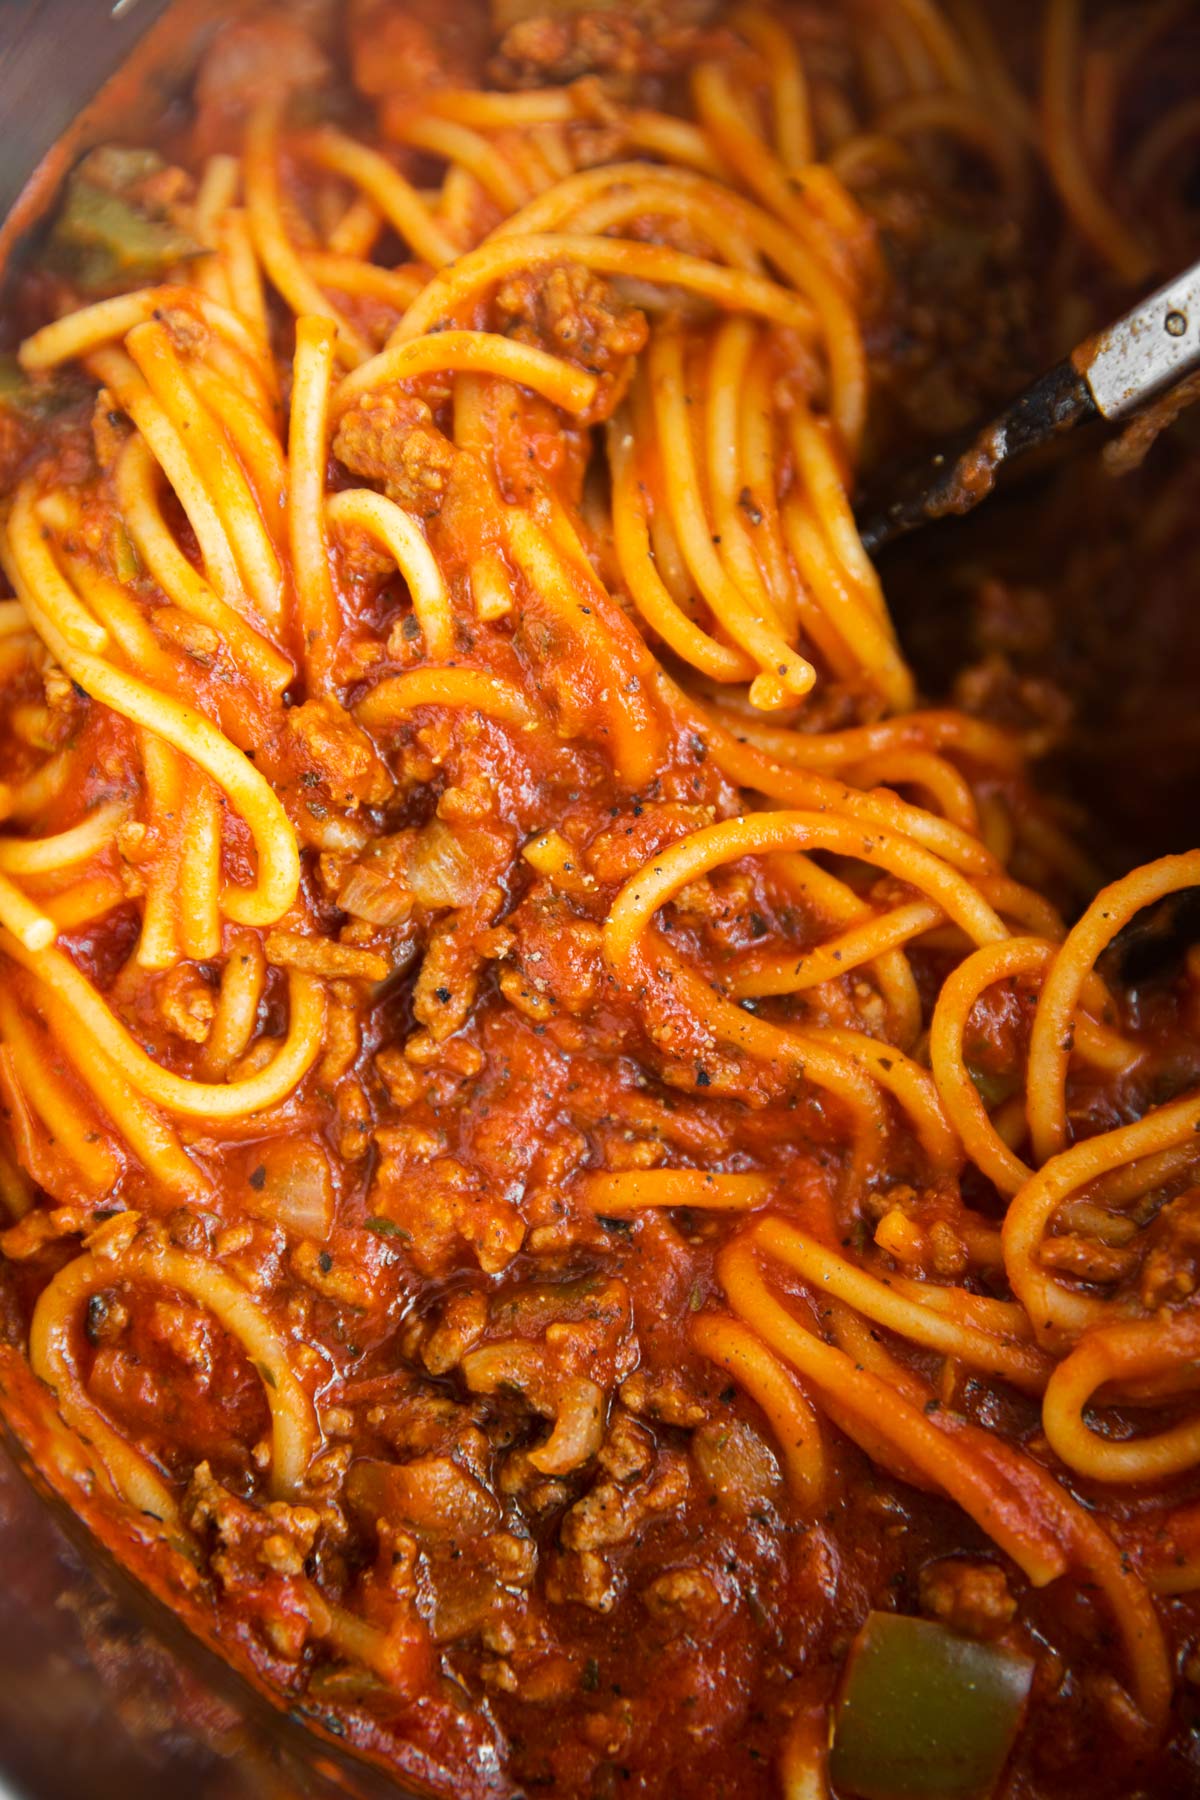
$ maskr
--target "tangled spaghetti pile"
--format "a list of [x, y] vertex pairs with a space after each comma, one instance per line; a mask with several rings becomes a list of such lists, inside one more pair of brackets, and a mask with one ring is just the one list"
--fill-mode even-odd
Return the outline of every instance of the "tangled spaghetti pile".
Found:
[[[966, 158], [1001, 210], [1028, 206], [1038, 134], [1082, 249], [1138, 283], [1153, 257], [1104, 196], [1078, 114], [1078, 6], [1048, 8], [1041, 122], [1004, 69], [981, 9], [864, 5], [856, 37], [818, 12], [617, 22], [525, 21], [503, 41], [499, 86], [420, 64], [420, 25], [393, 8], [363, 8], [354, 66], [378, 125], [317, 122], [324, 53], [285, 19], [230, 27], [200, 81], [193, 173], [149, 163], [117, 202], [170, 221], [194, 246], [93, 296], [52, 263], [25, 296], [45, 319], [18, 348], [28, 411], [5, 443], [0, 1023], [10, 1336], [55, 1398], [39, 1436], [18, 1349], [5, 1353], [8, 1409], [57, 1482], [230, 1653], [377, 1754], [480, 1793], [510, 1791], [478, 1746], [517, 1733], [505, 1705], [591, 1708], [608, 1625], [632, 1605], [631, 1542], [691, 1543], [690, 1656], [761, 1625], [703, 1561], [738, 1501], [707, 1499], [689, 1443], [722, 1419], [780, 1459], [763, 1540], [827, 1635], [816, 1659], [784, 1650], [759, 1684], [766, 1760], [794, 1796], [819, 1793], [836, 1632], [864, 1609], [793, 1566], [804, 1530], [829, 1527], [869, 1598], [890, 1576], [844, 1521], [867, 1491], [945, 1497], [941, 1546], [994, 1558], [1019, 1597], [1003, 1624], [1045, 1646], [1058, 1630], [1036, 1589], [1084, 1606], [1059, 1648], [1101, 1626], [1107, 1727], [1144, 1758], [1167, 1729], [1174, 1680], [1161, 1600], [1200, 1587], [1197, 1260], [1196, 968], [1146, 999], [1100, 974], [1105, 949], [1144, 906], [1200, 881], [1200, 852], [1164, 858], [1101, 889], [1068, 930], [1054, 903], [1080, 862], [1027, 785], [1029, 742], [967, 712], [922, 710], [849, 506], [895, 293], [876, 214], [923, 189], [922, 156]], [[600, 1760], [650, 1767], [645, 1720], [621, 1748], [548, 1730], [538, 1753], [565, 1794]], [[448, 1603], [447, 1531], [474, 1542], [487, 1616]], [[449, 1729], [438, 1659], [461, 1653], [459, 1679], [492, 1701]], [[1157, 169], [1190, 129], [1179, 117], [1141, 155]], [[729, 1711], [704, 1755], [750, 1729]]]

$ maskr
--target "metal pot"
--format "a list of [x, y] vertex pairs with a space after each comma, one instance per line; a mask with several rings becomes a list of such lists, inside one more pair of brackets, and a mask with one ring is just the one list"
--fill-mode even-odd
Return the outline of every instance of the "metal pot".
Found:
[[[194, 1639], [167, 1608], [152, 1598], [92, 1540], [85, 1527], [45, 1488], [13, 1437], [0, 1430], [0, 1800], [59, 1800], [85, 1794], [92, 1800], [324, 1800], [349, 1793], [361, 1800], [405, 1800], [396, 1783], [313, 1735], [300, 1718], [278, 1711]], [[212, 29], [241, 8], [236, 0], [0, 0], [0, 273], [30, 245], [65, 172], [89, 144], [114, 136], [134, 141], [148, 133], [182, 90]]]

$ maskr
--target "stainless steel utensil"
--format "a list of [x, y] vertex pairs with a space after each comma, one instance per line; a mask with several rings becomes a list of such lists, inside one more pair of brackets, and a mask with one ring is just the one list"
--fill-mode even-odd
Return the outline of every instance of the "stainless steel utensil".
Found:
[[[118, 1564], [47, 1489], [6, 1429], [0, 1429], [0, 1729], [0, 1800], [53, 1800], [86, 1792], [98, 1800], [278, 1800], [409, 1800], [413, 1789], [305, 1730], [303, 1720], [279, 1714], [231, 1668], [216, 1659]], [[60, 176], [89, 144], [126, 133], [135, 141], [185, 83], [210, 29], [240, 12], [245, 0], [0, 0], [0, 273], [53, 201]], [[133, 84], [118, 74], [133, 56], [138, 72]]]
[[69, 127], [168, 4], [170, 0], [2, 0], [0, 14], [0, 220], [9, 213], [41, 159]]
[[1195, 263], [1031, 384], [1002, 414], [951, 447], [943, 446], [919, 463], [868, 491], [857, 510], [864, 545], [872, 555], [896, 538], [939, 518], [967, 513], [992, 491], [1000, 467], [1089, 420], [1123, 421], [1200, 368], [1200, 265]]

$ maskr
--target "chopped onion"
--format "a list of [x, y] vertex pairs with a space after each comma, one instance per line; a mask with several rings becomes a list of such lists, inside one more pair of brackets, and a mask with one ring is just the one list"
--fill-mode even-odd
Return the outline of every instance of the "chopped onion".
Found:
[[697, 1430], [693, 1440], [693, 1453], [700, 1470], [724, 1511], [750, 1513], [767, 1505], [782, 1486], [779, 1467], [771, 1448], [752, 1428], [734, 1417], [711, 1422]]
[[465, 906], [476, 898], [486, 878], [480, 871], [479, 860], [472, 852], [471, 833], [458, 834], [436, 817], [419, 833], [409, 855], [407, 873], [412, 892], [423, 905], [432, 908]]
[[558, 1408], [553, 1431], [546, 1441], [528, 1454], [529, 1463], [541, 1473], [552, 1476], [566, 1474], [581, 1466], [597, 1454], [602, 1444], [605, 1410], [605, 1392], [595, 1383], [584, 1377], [572, 1377], [564, 1382], [558, 1397]]
[[379, 926], [396, 926], [408, 919], [415, 903], [431, 911], [471, 905], [489, 880], [494, 854], [494, 840], [487, 834], [469, 830], [456, 831], [436, 817], [418, 831], [409, 829], [374, 841], [350, 867], [338, 896], [338, 905], [353, 916]]
[[500, 1520], [500, 1509], [492, 1494], [448, 1456], [425, 1455], [399, 1465], [362, 1457], [352, 1464], [346, 1484], [346, 1500], [366, 1523], [383, 1518], [403, 1525], [424, 1538], [451, 1538], [464, 1535], [483, 1536], [495, 1530]]
[[605, 1390], [584, 1376], [561, 1376], [547, 1368], [544, 1348], [523, 1340], [511, 1340], [471, 1351], [461, 1359], [461, 1369], [472, 1393], [493, 1393], [506, 1390], [519, 1393], [533, 1410], [554, 1417], [554, 1426], [548, 1438], [528, 1454], [530, 1463], [543, 1474], [561, 1475], [581, 1466], [599, 1452], [603, 1436], [606, 1406]]
[[367, 865], [360, 863], [351, 867], [338, 898], [338, 906], [352, 916], [378, 926], [391, 926], [403, 923], [412, 912], [413, 896], [395, 878]]
[[334, 1195], [328, 1160], [321, 1148], [311, 1142], [284, 1142], [270, 1144], [252, 1167], [244, 1199], [248, 1209], [280, 1225], [295, 1236], [324, 1242], [333, 1225]]
[[342, 853], [360, 850], [369, 841], [367, 830], [359, 821], [349, 817], [331, 814], [321, 821], [309, 815], [303, 820], [303, 833], [306, 839], [326, 853]]
[[472, 1351], [462, 1358], [461, 1367], [469, 1389], [475, 1393], [493, 1393], [505, 1389], [528, 1397], [531, 1390], [538, 1386], [543, 1372], [543, 1359], [537, 1346], [529, 1341], [509, 1340]]

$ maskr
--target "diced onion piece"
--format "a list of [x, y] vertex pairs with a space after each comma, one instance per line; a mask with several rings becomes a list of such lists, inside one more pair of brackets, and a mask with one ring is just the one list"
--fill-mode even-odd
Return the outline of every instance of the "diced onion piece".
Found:
[[332, 1229], [334, 1208], [333, 1186], [327, 1157], [318, 1145], [302, 1141], [280, 1141], [265, 1148], [254, 1167], [244, 1199], [248, 1210], [279, 1224], [296, 1237], [324, 1242]]
[[693, 1439], [693, 1454], [704, 1478], [721, 1508], [728, 1512], [748, 1514], [764, 1508], [776, 1498], [782, 1484], [778, 1462], [770, 1447], [753, 1429], [734, 1417], [714, 1420], [698, 1430]]
[[338, 906], [353, 917], [381, 927], [402, 924], [412, 912], [413, 896], [390, 875], [368, 865], [358, 864], [351, 868], [338, 896]]
[[486, 1536], [498, 1527], [501, 1511], [492, 1494], [448, 1456], [426, 1455], [398, 1465], [363, 1457], [353, 1463], [346, 1484], [346, 1497], [351, 1508], [365, 1524], [371, 1525], [382, 1519], [402, 1525], [424, 1540]]
[[480, 885], [480, 879], [468, 843], [440, 820], [434, 818], [419, 834], [408, 857], [407, 876], [413, 894], [420, 903], [431, 908], [466, 906], [476, 898]]
[[595, 1383], [585, 1377], [572, 1377], [563, 1382], [554, 1429], [547, 1441], [527, 1454], [530, 1464], [545, 1475], [563, 1475], [581, 1466], [599, 1452], [603, 1436], [605, 1409], [604, 1391]]

